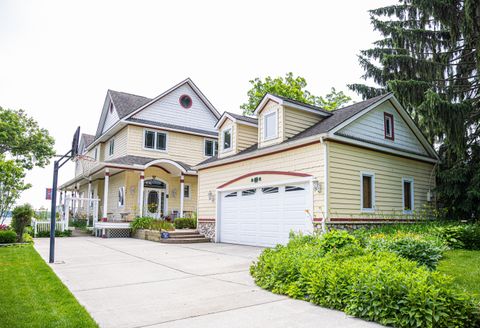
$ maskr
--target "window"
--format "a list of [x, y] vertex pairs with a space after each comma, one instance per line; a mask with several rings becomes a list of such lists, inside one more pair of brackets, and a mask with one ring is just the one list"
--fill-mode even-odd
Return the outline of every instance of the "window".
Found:
[[361, 197], [362, 211], [372, 211], [374, 210], [375, 202], [374, 197], [375, 199], [374, 184], [374, 175], [371, 173], [362, 173], [361, 176]]
[[411, 178], [402, 178], [403, 190], [403, 209], [404, 213], [410, 213], [413, 211], [414, 205], [414, 188], [413, 179]]
[[120, 187], [118, 191], [118, 205], [119, 207], [123, 207], [125, 204], [125, 187]]
[[114, 139], [111, 139], [109, 143], [109, 156], [112, 156], [114, 153]]
[[267, 140], [274, 138], [277, 136], [277, 115], [276, 111], [268, 114], [267, 113], [264, 117], [264, 139]]
[[210, 140], [206, 139], [205, 141], [204, 148], [204, 155], [207, 156], [215, 156], [218, 152], [218, 142], [215, 140]]
[[247, 196], [254, 195], [256, 191], [255, 189], [250, 189], [242, 191], [242, 196]]
[[286, 192], [299, 191], [305, 190], [305, 188], [296, 186], [286, 186], [285, 189]]
[[237, 192], [232, 192], [226, 195], [225, 194], [225, 198], [236, 197], [237, 196]]
[[113, 113], [113, 107], [114, 109], [113, 103], [110, 103], [109, 109], [110, 113]]
[[184, 198], [190, 198], [190, 185], [185, 184], [184, 187]]
[[224, 130], [222, 134], [223, 144], [223, 150], [228, 150], [231, 148], [232, 140], [232, 130], [233, 129], [229, 128], [225, 130]]
[[394, 119], [393, 115], [388, 113], [384, 113], [384, 135], [386, 139], [394, 140]]
[[278, 193], [279, 189], [278, 187], [264, 187], [266, 188], [262, 188], [262, 192], [266, 194]]
[[187, 95], [182, 95], [181, 97], [180, 95], [179, 101], [180, 105], [184, 108], [187, 109], [191, 107], [193, 102], [192, 101], [191, 97]]
[[98, 152], [98, 147], [95, 147], [94, 150], [94, 159], [97, 160]]
[[167, 142], [167, 134], [163, 132], [152, 131], [150, 130], [145, 130], [144, 139], [144, 148], [149, 149], [164, 151], [166, 150]]

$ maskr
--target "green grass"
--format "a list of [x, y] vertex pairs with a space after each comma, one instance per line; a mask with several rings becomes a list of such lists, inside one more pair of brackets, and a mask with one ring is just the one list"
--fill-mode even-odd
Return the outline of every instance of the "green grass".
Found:
[[79, 303], [34, 249], [30, 246], [0, 247], [0, 327], [97, 327], [98, 326], [83, 307]]
[[454, 283], [461, 288], [472, 294], [476, 299], [480, 301], [480, 251], [462, 250], [451, 250], [444, 253], [444, 259], [441, 260], [437, 269], [441, 272], [445, 273], [454, 277]]

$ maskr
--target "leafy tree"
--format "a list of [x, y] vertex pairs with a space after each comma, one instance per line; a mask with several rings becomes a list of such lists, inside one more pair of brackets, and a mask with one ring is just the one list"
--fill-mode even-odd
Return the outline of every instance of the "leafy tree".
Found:
[[309, 91], [305, 89], [307, 85], [305, 78], [299, 76], [294, 77], [292, 72], [288, 72], [283, 79], [283, 77], [277, 77], [273, 78], [268, 76], [263, 80], [258, 77], [249, 81], [252, 87], [247, 93], [248, 97], [248, 102], [241, 105], [244, 115], [251, 115], [265, 94], [269, 93], [290, 98], [302, 102], [318, 106], [328, 110], [332, 110], [337, 108], [352, 100], [341, 91], [337, 92], [333, 87], [330, 93], [325, 96], [325, 98], [315, 96]]
[[54, 143], [54, 139], [49, 134], [47, 130], [39, 127], [37, 122], [32, 118], [26, 115], [23, 110], [18, 110], [4, 109], [0, 106], [0, 154], [7, 155], [17, 161], [23, 167], [30, 170], [34, 166], [44, 167], [55, 154], [53, 147]]
[[25, 227], [31, 223], [31, 219], [34, 214], [31, 204], [25, 204], [20, 206], [15, 207], [12, 213], [12, 226], [17, 234], [17, 238], [19, 242], [23, 242], [23, 235]]
[[6, 160], [4, 155], [0, 155], [0, 225], [4, 222], [7, 212], [19, 197], [21, 192], [26, 189], [30, 187], [30, 185], [24, 183], [24, 179], [25, 175], [23, 168], [17, 165], [17, 163], [13, 160]]
[[480, 194], [478, 190], [480, 178], [480, 163], [478, 159], [480, 132], [480, 54], [478, 50], [480, 43], [480, 2], [476, 0], [400, 0], [396, 5], [370, 10], [372, 27], [382, 34], [383, 38], [375, 42], [373, 48], [361, 51], [359, 61], [365, 72], [363, 78], [376, 84], [353, 84], [348, 86], [366, 99], [391, 90], [431, 141], [441, 145], [439, 151], [442, 161], [438, 175], [438, 186], [437, 190], [440, 200], [449, 210], [451, 215], [468, 218], [474, 215], [480, 215]]

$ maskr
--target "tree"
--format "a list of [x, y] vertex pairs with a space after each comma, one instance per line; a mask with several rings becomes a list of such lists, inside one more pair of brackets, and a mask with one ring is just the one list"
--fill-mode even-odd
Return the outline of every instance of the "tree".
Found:
[[325, 96], [325, 98], [315, 96], [309, 91], [305, 89], [307, 85], [305, 78], [299, 76], [294, 77], [292, 72], [285, 74], [285, 78], [279, 77], [271, 78], [273, 77], [268, 76], [263, 80], [258, 77], [249, 81], [252, 86], [250, 90], [247, 92], [248, 98], [248, 102], [241, 105], [244, 115], [251, 115], [265, 94], [269, 93], [290, 98], [302, 102], [318, 106], [330, 110], [335, 109], [349, 102], [351, 98], [345, 95], [342, 91], [338, 92], [333, 88], [330, 93]]
[[23, 110], [16, 110], [4, 109], [0, 106], [0, 154], [6, 155], [16, 160], [18, 164], [27, 169], [31, 169], [34, 166], [43, 167], [48, 164], [50, 160], [55, 154], [53, 147], [54, 143], [54, 139], [50, 136], [47, 130], [39, 127], [37, 122], [32, 118], [26, 115]]
[[34, 214], [34, 212], [30, 204], [25, 204], [20, 206], [15, 207], [12, 213], [12, 224], [11, 224], [17, 235], [18, 242], [23, 242], [23, 235], [25, 227], [31, 223], [31, 219]]
[[24, 183], [25, 172], [23, 168], [17, 165], [17, 163], [13, 160], [6, 160], [4, 155], [0, 155], [0, 224], [3, 224], [6, 215], [8, 211], [15, 202], [19, 198], [20, 194], [23, 190], [27, 189], [31, 186]]
[[383, 38], [375, 42], [373, 48], [361, 51], [359, 61], [365, 72], [364, 79], [373, 81], [376, 85], [356, 84], [349, 85], [350, 89], [355, 91], [367, 98], [392, 91], [427, 136], [430, 141], [441, 145], [439, 151], [442, 161], [438, 175], [438, 195], [452, 215], [469, 218], [480, 213], [480, 196], [477, 188], [480, 177], [480, 162], [471, 160], [477, 157], [480, 134], [480, 54], [477, 49], [480, 44], [480, 2], [476, 0], [400, 0], [396, 5], [370, 10], [373, 28], [382, 34]]
[[24, 183], [25, 171], [33, 168], [34, 166], [43, 167], [48, 164], [50, 160], [55, 154], [53, 147], [54, 143], [54, 139], [49, 135], [48, 131], [39, 127], [37, 122], [32, 118], [27, 116], [23, 110], [16, 110], [4, 109], [0, 106], [0, 212], [0, 222], [3, 222], [7, 212], [19, 197], [21, 192], [30, 187], [30, 185]]

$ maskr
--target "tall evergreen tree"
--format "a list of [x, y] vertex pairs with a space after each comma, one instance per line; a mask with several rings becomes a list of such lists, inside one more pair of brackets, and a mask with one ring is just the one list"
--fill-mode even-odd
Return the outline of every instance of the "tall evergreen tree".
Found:
[[480, 0], [400, 0], [396, 5], [370, 10], [371, 22], [374, 28], [382, 34], [383, 38], [375, 42], [373, 48], [361, 51], [358, 61], [365, 71], [364, 80], [372, 80], [377, 85], [354, 84], [348, 86], [366, 99], [391, 90], [433, 143], [440, 145], [439, 150], [442, 160], [438, 173], [438, 196], [453, 216], [470, 217], [480, 215], [480, 117], [480, 54], [478, 50], [480, 43]]

